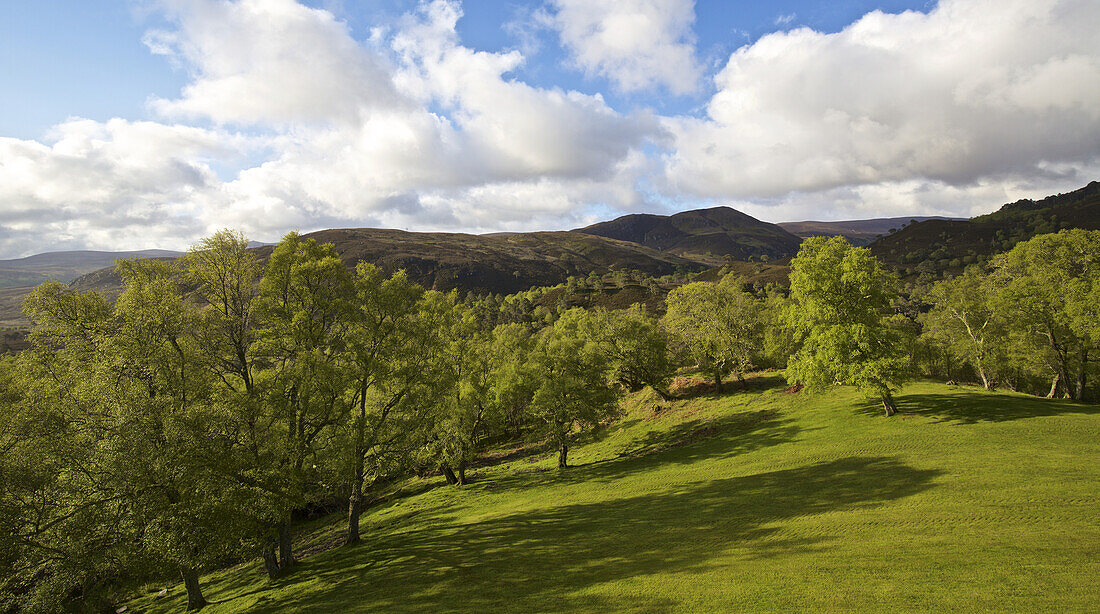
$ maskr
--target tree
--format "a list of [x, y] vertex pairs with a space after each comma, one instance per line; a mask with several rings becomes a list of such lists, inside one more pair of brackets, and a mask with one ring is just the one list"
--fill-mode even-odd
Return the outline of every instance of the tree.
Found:
[[713, 376], [716, 390], [721, 391], [723, 376], [732, 371], [742, 382], [744, 373], [752, 367], [754, 355], [759, 352], [762, 344], [761, 305], [752, 295], [741, 290], [741, 280], [733, 276], [725, 276], [720, 283], [693, 282], [671, 290], [666, 300], [667, 310], [664, 321], [679, 346]]
[[836, 384], [849, 384], [880, 398], [887, 416], [893, 416], [897, 409], [892, 394], [903, 382], [908, 370], [907, 357], [903, 348], [902, 328], [891, 321], [891, 301], [897, 297], [896, 280], [866, 248], [853, 247], [842, 237], [813, 237], [805, 240], [791, 264], [790, 283], [790, 302], [784, 319], [801, 347], [790, 359], [786, 373], [789, 382], [815, 388]]
[[994, 374], [1004, 357], [1005, 349], [1003, 340], [1007, 334], [1006, 325], [998, 311], [991, 306], [992, 291], [989, 277], [975, 267], [970, 267], [957, 277], [936, 283], [928, 293], [927, 300], [933, 305], [923, 320], [926, 335], [945, 344], [952, 356], [972, 367], [987, 391], [992, 388]]
[[290, 233], [276, 246], [267, 264], [259, 289], [257, 315], [260, 322], [254, 346], [257, 357], [270, 367], [263, 372], [263, 402], [270, 425], [264, 444], [270, 447], [266, 481], [279, 491], [276, 528], [280, 571], [294, 566], [290, 529], [291, 511], [312, 499], [311, 488], [316, 487], [315, 467], [326, 459], [320, 452], [326, 437], [350, 410], [347, 395], [346, 372], [339, 368], [340, 351], [343, 346], [354, 292], [352, 278], [331, 244], [318, 245], [314, 239], [303, 239], [296, 233]]
[[608, 384], [610, 363], [598, 344], [585, 338], [580, 329], [580, 320], [585, 317], [583, 309], [577, 308], [566, 311], [557, 322], [540, 333], [531, 360], [539, 381], [531, 402], [531, 409], [545, 427], [547, 437], [559, 452], [558, 468], [567, 468], [569, 435], [576, 428], [594, 428], [617, 413], [618, 394]]
[[454, 297], [434, 292], [426, 293], [400, 270], [387, 280], [378, 268], [361, 262], [357, 267], [354, 282], [354, 310], [349, 316], [351, 324], [346, 336], [346, 350], [341, 366], [350, 388], [352, 410], [343, 424], [344, 435], [339, 456], [346, 459], [346, 479], [350, 487], [346, 544], [359, 542], [363, 490], [368, 476], [379, 477], [390, 456], [408, 442], [424, 420], [429, 402], [423, 389], [440, 372], [441, 328], [449, 311], [455, 308]]
[[1079, 400], [1085, 397], [1090, 362], [1095, 361], [1095, 349], [1100, 342], [1100, 306], [1097, 301], [1100, 285], [1100, 232], [1075, 229], [1040, 236], [1018, 244], [1010, 251], [997, 257], [993, 262], [994, 305], [1011, 324], [1010, 330], [1014, 339], [1028, 351], [1039, 353], [1057, 377], [1052, 392], [1062, 383], [1070, 397]]
[[597, 343], [606, 354], [610, 365], [612, 379], [632, 392], [650, 385], [665, 401], [670, 398], [668, 386], [676, 367], [669, 357], [669, 341], [667, 331], [647, 314], [642, 304], [635, 304], [625, 310], [610, 310], [599, 308], [590, 311], [582, 321], [585, 335]]

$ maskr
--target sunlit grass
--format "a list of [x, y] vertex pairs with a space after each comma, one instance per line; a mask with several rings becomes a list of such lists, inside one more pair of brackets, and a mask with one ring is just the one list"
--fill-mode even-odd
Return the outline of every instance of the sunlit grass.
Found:
[[[364, 543], [352, 548], [335, 548], [307, 558], [291, 576], [269, 583], [257, 563], [203, 576], [209, 611], [415, 612], [678, 611], [800, 610], [817, 611], [1087, 611], [1100, 605], [1100, 407], [927, 383], [909, 385], [899, 399], [902, 414], [888, 420], [849, 388], [818, 395], [785, 393], [781, 377], [752, 378], [750, 391], [664, 402], [646, 392], [625, 400], [625, 416], [571, 452], [572, 468], [559, 472], [551, 455], [529, 457], [475, 470], [473, 483], [461, 489], [431, 479], [434, 488], [372, 508], [364, 518]], [[146, 597], [130, 604], [133, 612], [183, 610], [182, 588], [174, 585], [165, 599]], [[341, 526], [339, 514], [318, 530], [317, 539]]]

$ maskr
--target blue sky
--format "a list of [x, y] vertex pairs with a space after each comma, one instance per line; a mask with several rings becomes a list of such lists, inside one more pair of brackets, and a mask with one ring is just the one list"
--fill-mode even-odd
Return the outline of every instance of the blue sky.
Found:
[[921, 214], [974, 215], [1022, 197], [1037, 197], [1081, 186], [1100, 175], [1100, 6], [1093, 0], [808, 1], [743, 2], [699, 0], [423, 0], [81, 0], [0, 3], [0, 257], [58, 248], [181, 247], [222, 226], [240, 228], [259, 240], [273, 240], [286, 231], [349, 225], [478, 232], [570, 228], [620, 214], [728, 204], [765, 220], [842, 219]]

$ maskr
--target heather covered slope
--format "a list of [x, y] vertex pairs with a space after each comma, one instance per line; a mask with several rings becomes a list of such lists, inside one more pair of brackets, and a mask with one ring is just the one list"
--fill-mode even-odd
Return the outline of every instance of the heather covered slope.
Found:
[[765, 255], [772, 259], [789, 257], [795, 254], [802, 240], [777, 225], [761, 221], [729, 207], [716, 207], [682, 212], [669, 216], [646, 214], [629, 215], [583, 228], [577, 232], [633, 242], [676, 255], [713, 265], [723, 264], [727, 256], [735, 260], [744, 260]]
[[939, 216], [905, 216], [901, 217], [838, 221], [813, 221], [779, 222], [779, 226], [797, 236], [804, 238], [815, 236], [844, 236], [854, 245], [860, 246], [869, 244], [881, 236], [900, 229], [911, 223], [935, 219], [944, 220], [960, 220], [964, 218], [947, 218]]
[[[406, 484], [407, 495], [373, 507], [364, 518], [364, 542], [353, 548], [335, 548], [308, 557], [294, 574], [270, 584], [256, 563], [204, 576], [210, 612], [469, 612], [890, 611], [1089, 611], [1100, 601], [1100, 440], [1100, 406], [928, 383], [911, 384], [899, 397], [901, 414], [890, 420], [848, 388], [823, 394], [787, 393], [780, 376], [750, 378], [750, 391], [662, 402], [646, 391], [625, 400], [626, 414], [593, 439], [577, 444], [570, 469], [557, 471], [549, 454], [520, 457], [475, 471], [472, 485], [448, 488], [439, 477]], [[182, 587], [171, 586], [167, 598], [152, 597], [161, 587], [149, 586], [147, 596], [130, 603], [131, 611], [182, 611]], [[299, 541], [315, 549], [338, 535], [340, 514], [313, 525]]]
[[883, 237], [869, 245], [872, 253], [886, 263], [917, 273], [960, 269], [970, 264], [987, 261], [992, 255], [1007, 251], [1017, 244], [1038, 235], [1070, 228], [1093, 230], [1100, 229], [1100, 183], [1095, 181], [1082, 188], [1068, 193], [1051, 196], [1038, 201], [1024, 200], [1006, 204], [996, 212], [962, 221], [948, 220], [930, 220], [912, 224], [897, 232]]

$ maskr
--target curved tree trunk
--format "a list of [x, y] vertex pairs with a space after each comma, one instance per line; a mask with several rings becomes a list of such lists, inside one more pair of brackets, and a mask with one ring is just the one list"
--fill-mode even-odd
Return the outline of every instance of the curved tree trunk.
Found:
[[567, 459], [568, 447], [566, 443], [562, 443], [559, 450], [558, 469], [567, 468]]
[[349, 496], [348, 519], [347, 531], [345, 539], [345, 544], [354, 544], [360, 541], [360, 519], [362, 499], [362, 479], [361, 476], [352, 484], [352, 491]]
[[886, 417], [891, 417], [897, 413], [897, 406], [892, 396], [888, 391], [882, 395], [882, 402]]
[[1050, 390], [1046, 398], [1050, 398], [1051, 399], [1056, 397], [1060, 380], [1060, 374], [1056, 373], [1054, 376]]
[[184, 582], [187, 596], [187, 610], [195, 610], [200, 609], [206, 606], [207, 602], [202, 594], [199, 578], [199, 574], [197, 570], [192, 568], [185, 567], [180, 570], [182, 578]]

